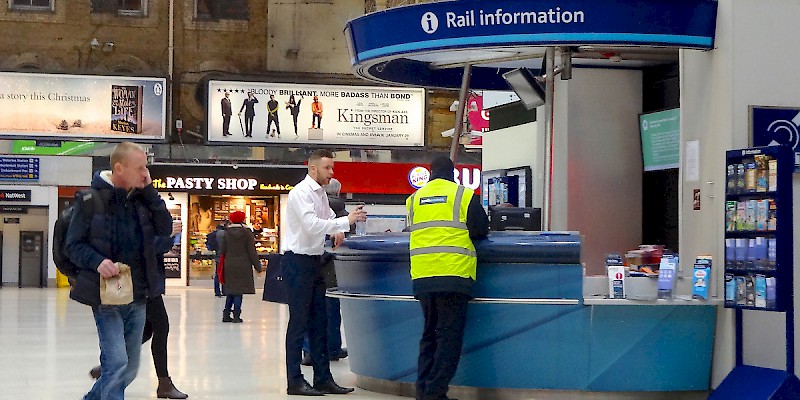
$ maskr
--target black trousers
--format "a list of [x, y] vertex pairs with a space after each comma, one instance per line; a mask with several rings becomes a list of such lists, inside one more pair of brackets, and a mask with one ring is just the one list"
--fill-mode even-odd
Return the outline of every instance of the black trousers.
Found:
[[268, 137], [270, 134], [270, 129], [273, 122], [275, 123], [275, 127], [278, 135], [280, 135], [280, 130], [278, 117], [277, 115], [269, 114], [268, 117], [268, 124], [266, 133]]
[[281, 262], [283, 277], [286, 285], [289, 311], [289, 319], [286, 336], [286, 353], [287, 385], [292, 386], [300, 385], [304, 378], [300, 368], [304, 335], [308, 333], [311, 353], [313, 360], [314, 384], [326, 383], [332, 380], [329, 357], [327, 346], [327, 322], [325, 292], [325, 286], [321, 270], [320, 257], [296, 254], [288, 250], [284, 255]]
[[420, 343], [418, 363], [418, 376], [416, 384], [416, 400], [438, 400], [446, 397], [449, 385], [457, 369], [461, 354], [467, 313], [467, 308], [470, 297], [462, 293], [446, 292], [425, 293], [416, 296], [420, 303], [425, 320], [423, 333]]
[[254, 114], [245, 114], [245, 136], [250, 137], [252, 136], [252, 130], [254, 118]]
[[230, 134], [229, 129], [231, 117], [231, 115], [223, 115], [223, 135], [228, 135]]
[[146, 306], [146, 318], [143, 335], [142, 344], [152, 338], [151, 348], [154, 365], [156, 373], [159, 378], [169, 377], [167, 365], [167, 345], [169, 329], [169, 321], [162, 295], [154, 298], [148, 298]]

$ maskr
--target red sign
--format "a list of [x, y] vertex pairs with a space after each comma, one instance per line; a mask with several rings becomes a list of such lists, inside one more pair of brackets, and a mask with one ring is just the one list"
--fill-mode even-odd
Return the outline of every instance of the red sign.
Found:
[[[335, 162], [334, 168], [335, 176], [342, 184], [342, 193], [387, 194], [411, 194], [417, 189], [412, 186], [412, 181], [418, 185], [419, 173], [418, 167], [429, 168], [428, 164], [393, 163], [341, 162]], [[456, 181], [480, 194], [481, 176], [481, 166], [474, 164], [459, 164], [456, 168]]]

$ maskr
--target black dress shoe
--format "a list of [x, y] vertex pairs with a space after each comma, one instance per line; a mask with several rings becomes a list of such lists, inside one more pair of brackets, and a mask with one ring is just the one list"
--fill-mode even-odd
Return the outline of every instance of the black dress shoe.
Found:
[[337, 361], [340, 359], [347, 358], [348, 356], [348, 352], [346, 348], [343, 348], [338, 351], [332, 351], [330, 354], [330, 358], [329, 356], [330, 361]]
[[332, 380], [328, 381], [328, 382], [320, 384], [315, 384], [313, 388], [325, 394], [347, 394], [353, 392], [355, 388], [350, 388], [342, 387], [337, 384]]
[[289, 386], [287, 389], [287, 394], [290, 395], [313, 396], [323, 396], [324, 392], [317, 390], [309, 385], [309, 382], [303, 381], [300, 385]]

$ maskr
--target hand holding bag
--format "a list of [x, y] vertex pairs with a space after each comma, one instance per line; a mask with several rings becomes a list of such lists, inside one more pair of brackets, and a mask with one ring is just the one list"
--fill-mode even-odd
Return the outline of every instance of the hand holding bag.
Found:
[[100, 279], [100, 296], [102, 305], [126, 305], [133, 302], [133, 287], [131, 275], [131, 270], [129, 266], [125, 264], [117, 262], [116, 265], [119, 269], [119, 274], [113, 277]]

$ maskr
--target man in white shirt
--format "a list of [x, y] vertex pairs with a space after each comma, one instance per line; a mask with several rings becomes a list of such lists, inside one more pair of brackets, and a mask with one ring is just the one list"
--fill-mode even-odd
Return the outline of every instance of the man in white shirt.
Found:
[[[286, 338], [287, 394], [292, 395], [320, 396], [326, 394], [347, 394], [355, 389], [338, 386], [332, 377], [327, 346], [327, 324], [324, 281], [320, 269], [326, 233], [333, 236], [335, 249], [344, 239], [344, 233], [357, 221], [366, 221], [366, 213], [360, 205], [346, 216], [337, 218], [331, 208], [326, 194], [322, 186], [328, 184], [333, 175], [333, 154], [327, 150], [315, 150], [309, 158], [307, 176], [289, 192], [286, 220], [287, 231], [284, 236], [284, 255], [281, 263], [286, 286], [290, 314]], [[313, 388], [304, 378], [300, 369], [303, 337], [308, 331], [314, 370]]]

